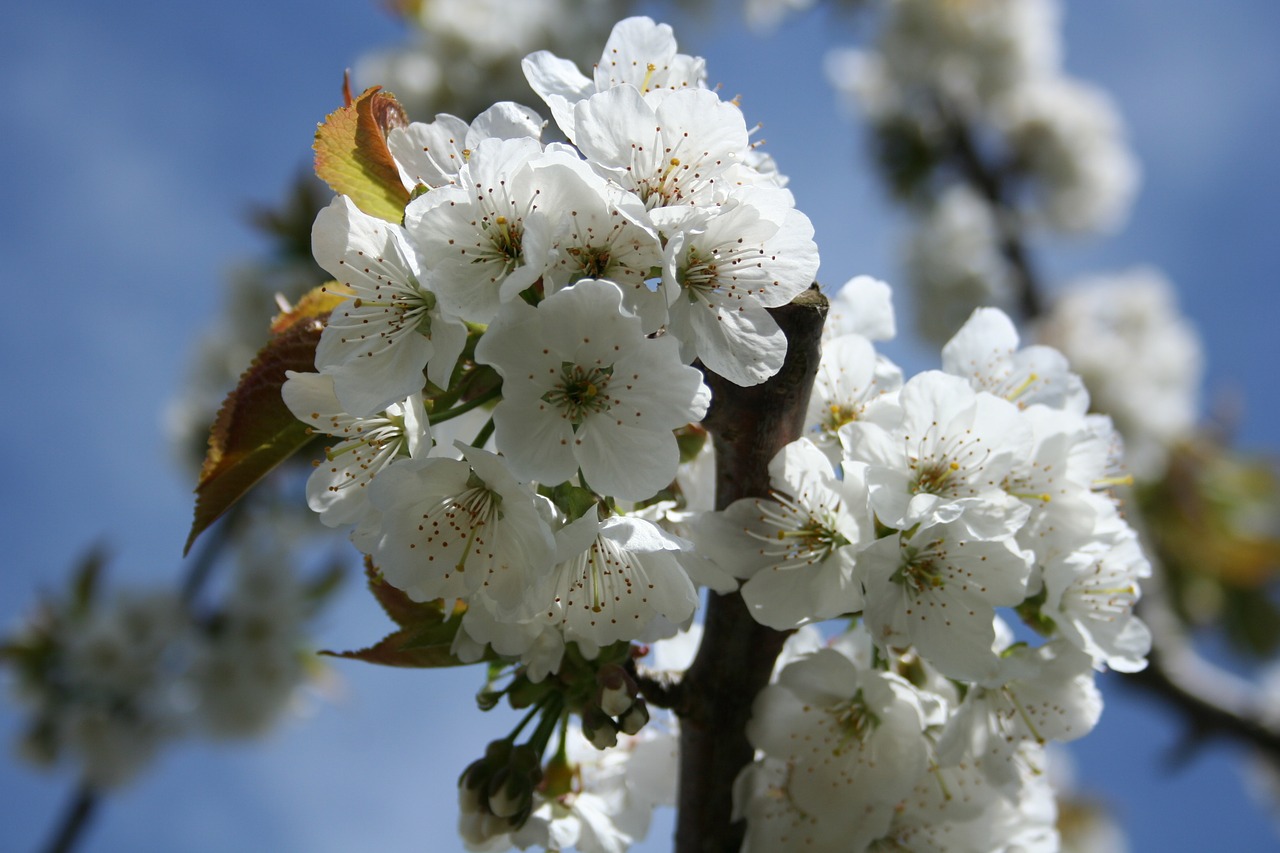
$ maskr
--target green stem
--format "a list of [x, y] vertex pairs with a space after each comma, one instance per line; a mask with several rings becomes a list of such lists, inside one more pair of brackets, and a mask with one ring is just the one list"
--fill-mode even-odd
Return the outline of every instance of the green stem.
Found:
[[478, 448], [483, 448], [493, 433], [495, 428], [495, 424], [493, 418], [489, 418], [473, 440], [472, 446]]
[[432, 424], [440, 423], [457, 417], [501, 397], [501, 386], [499, 385], [470, 400], [452, 407], [442, 412], [429, 414], [429, 419]]

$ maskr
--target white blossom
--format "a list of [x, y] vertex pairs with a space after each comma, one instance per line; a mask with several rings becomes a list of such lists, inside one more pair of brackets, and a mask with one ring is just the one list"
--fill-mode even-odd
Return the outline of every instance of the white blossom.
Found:
[[406, 460], [387, 469], [371, 486], [369, 500], [381, 512], [375, 522], [361, 527], [353, 538], [358, 547], [370, 555], [386, 580], [420, 602], [440, 598], [466, 598], [482, 589], [500, 614], [511, 615], [521, 608], [528, 585], [549, 569], [553, 552], [552, 538], [533, 491], [509, 472], [503, 459], [485, 451], [464, 447], [465, 461], [435, 457]]
[[856, 473], [839, 477], [826, 456], [812, 442], [803, 438], [784, 447], [770, 463], [770, 499], [747, 498], [734, 503], [722, 513], [703, 517], [695, 537], [701, 550], [745, 580], [740, 594], [755, 620], [781, 631], [810, 622], [832, 618], [862, 609], [861, 589], [853, 571], [856, 553], [872, 536], [872, 519], [867, 509], [866, 485]]
[[652, 640], [675, 633], [675, 628], [690, 619], [697, 605], [697, 594], [677, 555], [687, 544], [639, 517], [615, 516], [599, 521], [591, 511], [556, 532], [557, 565], [551, 570], [549, 588], [532, 591], [529, 608], [540, 611], [537, 619], [559, 627], [567, 641], [575, 641], [587, 651], [623, 640]]
[[600, 493], [634, 501], [648, 498], [672, 482], [680, 459], [673, 429], [702, 418], [709, 403], [709, 393], [698, 371], [679, 362], [677, 342], [670, 336], [646, 338], [639, 319], [622, 308], [622, 291], [608, 281], [583, 280], [545, 299], [536, 309], [521, 302], [511, 304], [491, 326], [476, 348], [476, 360], [493, 366], [504, 379], [503, 398], [494, 411], [496, 439], [516, 474], [532, 480], [556, 484], [572, 477], [580, 469], [588, 484]]
[[614, 87], [628, 86], [648, 96], [686, 88], [705, 87], [705, 60], [679, 53], [672, 28], [646, 17], [632, 17], [619, 22], [613, 29], [591, 77], [584, 75], [572, 62], [556, 56], [549, 51], [537, 51], [524, 59], [523, 68], [530, 85], [548, 105], [556, 122], [571, 141], [578, 142], [574, 108], [578, 102]]
[[399, 458], [427, 453], [431, 446], [431, 436], [421, 396], [416, 394], [372, 417], [354, 417], [344, 411], [334, 391], [334, 378], [330, 375], [287, 371], [287, 379], [281, 390], [284, 401], [296, 418], [310, 425], [314, 431], [340, 439], [335, 445], [326, 448], [324, 462], [319, 463], [308, 480], [306, 489], [308, 505], [328, 527], [336, 527], [357, 521], [365, 511], [368, 486], [379, 472]]
[[1031, 554], [1018, 549], [1011, 539], [971, 540], [961, 521], [921, 529], [913, 535], [889, 536], [878, 540], [858, 553], [858, 566], [865, 590], [864, 618], [875, 642], [885, 651], [914, 645], [921, 655], [948, 677], [971, 680], [989, 677], [997, 663], [993, 649], [995, 638], [993, 623], [996, 608], [1017, 605], [1026, 597]]
[[344, 411], [355, 416], [368, 416], [423, 390], [423, 368], [433, 383], [445, 387], [466, 341], [465, 326], [440, 312], [435, 294], [423, 284], [421, 259], [400, 227], [363, 213], [345, 196], [339, 196], [318, 215], [312, 231], [313, 251], [318, 264], [352, 290], [352, 295], [332, 311], [317, 347], [315, 361], [317, 369], [334, 377], [334, 391]]

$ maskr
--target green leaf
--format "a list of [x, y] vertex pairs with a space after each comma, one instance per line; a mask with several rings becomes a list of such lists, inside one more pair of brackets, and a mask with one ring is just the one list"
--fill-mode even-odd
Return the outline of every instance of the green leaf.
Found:
[[410, 195], [400, 179], [399, 171], [387, 145], [386, 134], [393, 128], [407, 126], [407, 115], [394, 97], [375, 86], [368, 89], [355, 99], [327, 116], [325, 122], [317, 127], [314, 144], [316, 174], [336, 192], [347, 195], [364, 213], [395, 223], [401, 223]]
[[330, 285], [312, 291], [291, 311], [281, 315], [272, 323], [271, 337], [224, 402], [211, 429], [208, 449], [195, 492], [197, 496], [193, 524], [183, 552], [187, 553], [199, 535], [248, 492], [264, 476], [312, 440], [309, 426], [297, 420], [285, 405], [280, 392], [288, 370], [313, 372], [315, 352], [328, 313], [347, 296], [341, 288]]
[[550, 488], [544, 486], [539, 491], [547, 497], [572, 521], [582, 517], [588, 512], [596, 508], [597, 498], [590, 490], [566, 482]]

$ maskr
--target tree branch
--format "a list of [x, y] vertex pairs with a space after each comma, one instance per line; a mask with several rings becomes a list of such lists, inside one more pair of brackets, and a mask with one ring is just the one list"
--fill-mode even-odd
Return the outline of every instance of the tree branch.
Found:
[[[746, 824], [732, 821], [732, 786], [740, 770], [752, 761], [754, 753], [745, 731], [755, 696], [767, 683], [787, 634], [756, 623], [739, 594], [711, 594], [699, 652], [682, 683], [677, 711], [681, 718], [679, 805], [676, 839], [677, 853], [736, 853], [741, 847]], [[788, 354], [781, 372], [764, 384], [743, 389], [707, 371], [706, 378], [713, 391], [713, 404], [703, 424], [713, 436], [717, 463], [717, 509], [723, 509], [739, 498], [769, 496], [768, 463], [779, 450], [802, 434], [810, 392], [818, 364], [821, 333], [828, 302], [815, 286], [788, 305], [770, 311], [788, 338]]]

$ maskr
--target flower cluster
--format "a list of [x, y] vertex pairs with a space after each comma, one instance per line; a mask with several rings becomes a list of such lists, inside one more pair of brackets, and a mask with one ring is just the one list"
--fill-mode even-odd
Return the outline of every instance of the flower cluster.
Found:
[[[819, 265], [812, 229], [768, 159], [753, 149], [741, 110], [706, 87], [704, 61], [678, 52], [671, 28], [637, 17], [617, 24], [591, 74], [545, 50], [526, 57], [523, 70], [567, 141], [544, 143], [538, 113], [503, 101], [469, 123], [449, 115], [390, 129], [385, 141], [407, 200], [400, 222], [373, 216], [342, 194], [317, 216], [312, 236], [316, 261], [337, 279], [312, 373], [290, 373], [282, 395], [295, 416], [332, 441], [308, 482], [308, 503], [330, 527], [349, 525], [376, 578], [418, 603], [459, 601], [451, 661], [497, 661], [481, 706], [506, 698], [528, 716], [461, 776], [462, 836], [476, 847], [577, 844], [581, 850], [624, 850], [662, 797], [625, 783], [649, 713], [634, 679], [639, 644], [670, 638], [694, 619], [698, 584], [740, 594], [757, 622], [783, 632], [839, 617], [856, 627], [832, 648], [792, 649], [774, 684], [760, 695], [750, 735], [759, 757], [738, 787], [753, 849], [864, 849], [877, 841], [968, 839], [955, 850], [1053, 837], [1051, 794], [1036, 779], [1044, 743], [1086, 734], [1100, 711], [1094, 668], [1140, 669], [1149, 638], [1131, 611], [1146, 564], [1111, 495], [1118, 443], [1107, 419], [1089, 414], [1084, 386], [1055, 349], [1020, 346], [1011, 321], [997, 309], [977, 312], [943, 350], [944, 368], [908, 379], [874, 348], [896, 330], [887, 284], [857, 277], [836, 298], [810, 405], [810, 430], [770, 464], [772, 497], [743, 500], [718, 513], [707, 507], [709, 469], [685, 441], [711, 405], [706, 373], [743, 387], [764, 383], [783, 367], [788, 341], [770, 312], [810, 287]], [[1016, 641], [1001, 614], [1014, 613], [1048, 640], [1039, 647]], [[573, 756], [576, 741], [625, 749], [595, 761]], [[568, 736], [568, 715], [580, 715], [582, 738]], [[542, 758], [557, 731], [561, 742], [548, 764]]]
[[[667, 636], [693, 616], [697, 594], [681, 559], [689, 545], [642, 515], [621, 510], [670, 490], [681, 459], [675, 429], [702, 420], [711, 396], [694, 361], [742, 386], [762, 382], [781, 368], [787, 341], [767, 309], [787, 303], [814, 280], [818, 262], [810, 224], [752, 144], [739, 107], [705, 87], [704, 61], [678, 53], [670, 27], [635, 17], [616, 26], [591, 77], [549, 51], [530, 54], [523, 67], [569, 143], [542, 143], [543, 122], [532, 110], [505, 101], [468, 123], [449, 115], [391, 130], [387, 144], [411, 198], [401, 223], [378, 220], [341, 194], [316, 218], [314, 254], [347, 298], [332, 312], [316, 350], [316, 374], [291, 374], [283, 395], [294, 414], [334, 441], [308, 484], [308, 502], [330, 526], [355, 524], [353, 539], [387, 580], [417, 600], [462, 599], [468, 606], [455, 649], [466, 660], [492, 651], [522, 660], [540, 674], [555, 672], [567, 641], [589, 655], [609, 644]], [[478, 415], [492, 418], [463, 442], [458, 425]]]
[[[761, 757], [743, 782], [751, 849], [863, 850], [884, 838], [916, 849], [989, 850], [1019, 843], [1030, 849], [1054, 849], [1052, 798], [1039, 772], [1045, 742], [1078, 738], [1090, 731], [1102, 708], [1093, 671], [1143, 668], [1150, 635], [1133, 613], [1140, 579], [1151, 570], [1108, 488], [1116, 483], [1116, 439], [1108, 418], [1088, 414], [1088, 395], [1059, 352], [1043, 346], [1020, 348], [1012, 322], [996, 309], [975, 313], [943, 349], [943, 368], [907, 380], [856, 330], [826, 340], [808, 435], [787, 446], [770, 465], [772, 499], [745, 499], [700, 520], [694, 541], [742, 579], [741, 593], [755, 620], [781, 631], [840, 616], [858, 616], [854, 628], [837, 643], [791, 661], [757, 701], [750, 736]], [[883, 314], [881, 291], [854, 282], [855, 317]], [[1016, 615], [1024, 626], [1016, 636], [1005, 618]]]
[[49, 765], [63, 760], [75, 764], [84, 783], [97, 791], [117, 787], [130, 781], [164, 745], [184, 736], [245, 737], [260, 733], [280, 717], [306, 678], [303, 627], [316, 601], [317, 589], [298, 581], [275, 559], [241, 563], [223, 601], [215, 609], [197, 614], [176, 592], [122, 590], [109, 597], [97, 592], [97, 561], [87, 563], [67, 600], [46, 602], [33, 622], [2, 649], [5, 657], [15, 663], [17, 699], [31, 709], [32, 721], [22, 738], [22, 753], [35, 763]]

